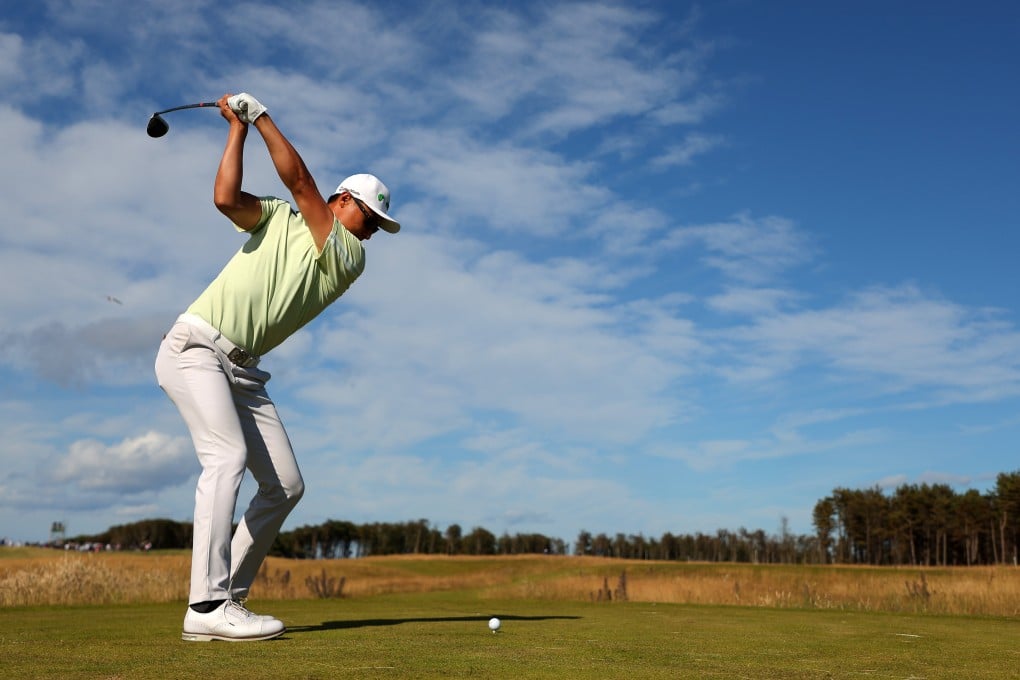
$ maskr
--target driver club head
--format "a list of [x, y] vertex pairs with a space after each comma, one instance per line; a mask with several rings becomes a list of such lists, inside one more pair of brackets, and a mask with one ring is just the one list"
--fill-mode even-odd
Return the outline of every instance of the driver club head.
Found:
[[151, 137], [156, 138], [164, 136], [169, 131], [169, 126], [163, 118], [158, 114], [153, 114], [150, 118], [147, 124], [147, 134]]
[[190, 104], [174, 107], [153, 113], [148, 122], [147, 127], [147, 132], [150, 137], [156, 138], [164, 136], [169, 131], [169, 126], [161, 115], [169, 112], [189, 109], [217, 107], [217, 102], [199, 102], [201, 103]]

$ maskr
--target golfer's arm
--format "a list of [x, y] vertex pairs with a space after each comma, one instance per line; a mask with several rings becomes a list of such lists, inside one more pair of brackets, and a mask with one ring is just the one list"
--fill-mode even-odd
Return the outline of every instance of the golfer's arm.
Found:
[[248, 230], [255, 226], [261, 218], [261, 204], [256, 197], [241, 190], [243, 174], [243, 150], [248, 126], [241, 124], [231, 124], [229, 131], [225, 149], [218, 168], [214, 184], [214, 203], [218, 209], [240, 228]]
[[268, 151], [281, 180], [291, 193], [310, 230], [317, 248], [321, 250], [332, 230], [334, 218], [332, 212], [319, 191], [313, 178], [299, 154], [278, 128], [268, 114], [263, 114], [257, 118], [254, 124], [266, 143]]

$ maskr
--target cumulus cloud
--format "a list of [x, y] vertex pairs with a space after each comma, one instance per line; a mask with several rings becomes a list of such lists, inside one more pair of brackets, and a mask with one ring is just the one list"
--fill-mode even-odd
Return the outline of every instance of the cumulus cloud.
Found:
[[156, 432], [149, 432], [143, 435], [123, 440], [111, 445], [95, 440], [83, 440], [72, 443], [67, 453], [48, 472], [48, 477], [55, 483], [68, 483], [81, 492], [117, 492], [131, 495], [154, 489], [181, 484], [193, 476], [197, 465], [189, 439], [181, 437], [172, 437]]

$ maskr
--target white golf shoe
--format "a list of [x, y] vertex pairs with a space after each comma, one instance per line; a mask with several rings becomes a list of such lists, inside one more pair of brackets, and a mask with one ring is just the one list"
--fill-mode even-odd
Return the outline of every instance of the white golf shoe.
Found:
[[247, 609], [247, 598], [242, 598], [240, 599], [234, 599], [234, 602], [240, 606], [248, 611], [253, 617], [266, 621], [274, 621], [278, 619], [270, 615], [262, 615], [254, 613]]
[[203, 642], [215, 640], [230, 641], [256, 641], [272, 639], [284, 633], [285, 627], [282, 622], [274, 618], [255, 615], [236, 602], [227, 600], [220, 607], [206, 614], [198, 613], [189, 607], [183, 623], [182, 640]]

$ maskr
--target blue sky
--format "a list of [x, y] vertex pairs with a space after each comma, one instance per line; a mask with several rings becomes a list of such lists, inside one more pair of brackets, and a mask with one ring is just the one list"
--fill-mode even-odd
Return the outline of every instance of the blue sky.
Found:
[[[834, 488], [933, 482], [987, 491], [997, 473], [1020, 469], [1020, 325], [1015, 262], [1019, 246], [1018, 11], [1013, 3], [665, 3], [586, 3], [130, 2], [28, 2], [0, 17], [0, 159], [4, 204], [0, 249], [0, 537], [42, 541], [58, 519], [75, 535], [154, 516], [189, 521], [198, 466], [180, 417], [155, 384], [151, 366], [161, 335], [244, 241], [212, 207], [211, 188], [226, 129], [215, 111], [173, 112], [167, 137], [150, 140], [143, 131], [151, 111], [245, 90], [260, 98], [302, 154], [325, 193], [349, 173], [372, 171], [389, 184], [402, 233], [370, 240], [365, 274], [337, 304], [265, 359], [271, 389], [297, 450], [308, 491], [284, 529], [338, 518], [361, 522], [419, 519], [504, 532], [539, 532], [572, 542], [580, 530], [658, 535], [741, 528], [811, 532], [811, 509]], [[254, 193], [286, 196], [257, 135], [248, 139], [244, 187]]]

